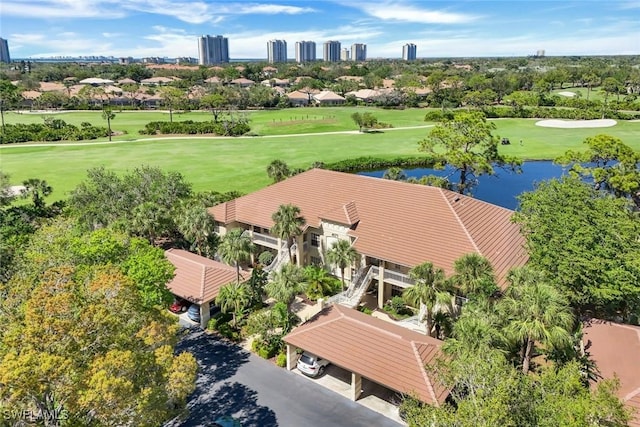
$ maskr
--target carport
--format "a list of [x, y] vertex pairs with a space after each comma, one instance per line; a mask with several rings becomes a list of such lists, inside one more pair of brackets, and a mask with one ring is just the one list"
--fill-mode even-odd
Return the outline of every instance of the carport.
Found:
[[[200, 305], [200, 313], [201, 325], [206, 325], [209, 319], [209, 305], [217, 296], [223, 286], [236, 281], [236, 268], [227, 265], [184, 250], [176, 249], [165, 250], [165, 257], [175, 266], [175, 276], [167, 285], [168, 289], [175, 295], [189, 301]], [[247, 276], [246, 272], [241, 272], [241, 281], [245, 281]]]
[[437, 406], [444, 402], [448, 394], [447, 390], [434, 380], [424, 367], [428, 364], [433, 363], [440, 353], [441, 341], [382, 320], [377, 319], [353, 309], [335, 304], [328, 307], [284, 337], [287, 347], [287, 368], [291, 370], [295, 367], [297, 359], [297, 349], [306, 350], [323, 358], [338, 366], [351, 372], [351, 398], [357, 401], [362, 391], [362, 378], [365, 378], [397, 392], [414, 395], [425, 402]]

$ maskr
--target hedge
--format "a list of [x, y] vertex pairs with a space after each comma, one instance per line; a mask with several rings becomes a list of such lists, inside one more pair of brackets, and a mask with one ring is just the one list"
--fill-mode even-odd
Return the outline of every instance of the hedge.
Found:
[[139, 131], [140, 134], [154, 135], [159, 134], [212, 134], [226, 136], [238, 136], [243, 135], [250, 131], [250, 127], [245, 119], [233, 121], [225, 120], [216, 123], [212, 121], [196, 122], [189, 120], [176, 122], [158, 121], [151, 122], [146, 124], [144, 129]]
[[0, 134], [0, 144], [8, 144], [35, 141], [69, 141], [92, 140], [102, 137], [108, 136], [108, 129], [105, 127], [97, 127], [87, 122], [83, 122], [80, 127], [69, 124], [59, 119], [49, 120], [43, 124], [36, 123], [28, 124], [5, 124], [4, 133]]
[[315, 162], [314, 166], [330, 170], [344, 172], [356, 172], [385, 169], [391, 167], [411, 168], [422, 167], [433, 167], [435, 163], [434, 158], [427, 156], [419, 156], [388, 158], [382, 158], [367, 156], [362, 157], [347, 159], [332, 163], [323, 164], [319, 162]]

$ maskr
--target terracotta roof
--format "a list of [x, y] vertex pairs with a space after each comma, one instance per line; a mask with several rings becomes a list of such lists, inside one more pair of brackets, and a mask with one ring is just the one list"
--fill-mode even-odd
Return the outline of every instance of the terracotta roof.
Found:
[[280, 204], [292, 203], [299, 207], [308, 226], [319, 228], [322, 216], [332, 216], [331, 212], [353, 201], [359, 222], [348, 232], [356, 238], [355, 248], [362, 254], [410, 267], [429, 261], [452, 275], [455, 260], [468, 253], [477, 252], [488, 258], [495, 270], [500, 286], [506, 286], [506, 274], [511, 267], [524, 265], [528, 258], [519, 226], [511, 222], [513, 211], [440, 188], [319, 169], [312, 169], [235, 200], [232, 207], [226, 202], [208, 209], [215, 219], [226, 224], [234, 221], [269, 228], [274, 224], [271, 217]]
[[65, 91], [66, 87], [61, 83], [51, 82], [40, 82], [40, 91], [44, 92], [57, 91]]
[[213, 76], [214, 77], [210, 77], [204, 80], [207, 83], [221, 83], [222, 81], [219, 77]]
[[251, 85], [255, 84], [255, 82], [249, 79], [243, 78], [238, 78], [230, 81], [231, 84], [250, 85]]
[[362, 99], [370, 99], [378, 97], [382, 94], [378, 91], [377, 90], [367, 89], [361, 89], [356, 91], [348, 92], [347, 95], [351, 95], [357, 98]]
[[334, 222], [351, 226], [359, 221], [359, 218], [355, 202], [352, 201], [348, 203], [331, 210], [325, 213], [320, 214], [319, 218]]
[[[175, 267], [175, 276], [167, 285], [170, 291], [176, 295], [195, 303], [209, 302], [216, 298], [220, 289], [224, 286], [228, 284], [236, 281], [236, 268], [180, 249], [170, 249], [164, 252], [166, 257]], [[241, 271], [241, 281], [243, 278], [243, 271]]]
[[314, 100], [322, 102], [323, 101], [343, 101], [346, 99], [345, 98], [331, 91], [323, 91], [313, 96]]
[[603, 378], [613, 378], [616, 374], [620, 380], [621, 385], [618, 395], [635, 413], [635, 417], [629, 425], [635, 427], [640, 427], [640, 327], [636, 326], [615, 323], [598, 319], [591, 319], [583, 324], [583, 341], [588, 348], [587, 350], [591, 355], [592, 360], [596, 362], [598, 368]]
[[334, 305], [327, 308], [283, 338], [285, 342], [308, 351], [328, 360], [334, 364], [401, 393], [414, 393], [425, 402], [439, 406], [446, 398], [449, 392], [434, 380], [426, 371], [425, 365], [432, 363], [440, 353], [441, 341], [436, 339], [370, 316], [353, 309], [338, 305]]
[[309, 100], [309, 94], [297, 90], [287, 94], [286, 96], [290, 99], [302, 100], [307, 101]]
[[134, 80], [129, 78], [125, 78], [117, 81], [118, 84], [134, 84], [138, 83]]
[[139, 82], [142, 84], [151, 84], [166, 83], [170, 83], [181, 79], [174, 77], [164, 77], [160, 76], [162, 77], [153, 77], [145, 79], [143, 79]]

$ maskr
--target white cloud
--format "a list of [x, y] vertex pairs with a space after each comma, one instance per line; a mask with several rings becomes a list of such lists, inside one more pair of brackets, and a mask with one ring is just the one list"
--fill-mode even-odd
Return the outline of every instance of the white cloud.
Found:
[[367, 3], [354, 3], [350, 5], [358, 8], [369, 15], [381, 20], [386, 21], [438, 24], [458, 24], [471, 22], [477, 20], [477, 16], [467, 14], [455, 13], [444, 11], [427, 9], [396, 2], [369, 2]]
[[[314, 8], [281, 5], [271, 4], [248, 4], [240, 6], [237, 13], [244, 14], [284, 14], [293, 15], [313, 12]], [[226, 13], [233, 13], [231, 10]]]
[[106, 7], [102, 8], [99, 0], [94, 1], [84, 0], [31, 0], [29, 3], [12, 0], [3, 0], [1, 7], [2, 15], [44, 19], [57, 18], [99, 18], [112, 19], [124, 17], [124, 13], [115, 9]]

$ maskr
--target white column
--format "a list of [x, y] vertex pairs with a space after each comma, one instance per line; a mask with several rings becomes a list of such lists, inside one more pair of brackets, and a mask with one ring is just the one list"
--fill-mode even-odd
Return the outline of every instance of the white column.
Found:
[[200, 322], [202, 329], [206, 329], [208, 322], [210, 318], [210, 305], [209, 301], [204, 303], [200, 304]]
[[384, 268], [385, 264], [384, 261], [380, 261], [379, 265], [378, 286], [378, 308], [383, 308], [385, 301], [385, 296], [384, 273]]
[[362, 379], [361, 375], [356, 373], [352, 372], [351, 385], [351, 397], [354, 402], [358, 399], [362, 392]]
[[296, 347], [288, 344], [287, 343], [286, 347], [287, 365], [286, 363], [287, 370], [293, 370], [295, 367], [297, 363], [297, 356]]

